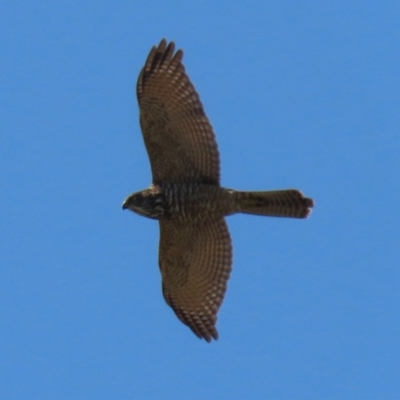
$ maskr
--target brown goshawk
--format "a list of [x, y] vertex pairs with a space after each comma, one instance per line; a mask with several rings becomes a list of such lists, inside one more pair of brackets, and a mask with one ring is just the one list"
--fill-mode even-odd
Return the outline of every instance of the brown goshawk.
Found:
[[181, 321], [185, 324], [199, 337], [209, 342], [219, 337], [216, 328], [217, 315], [226, 291], [232, 263], [232, 248], [230, 236], [224, 217], [237, 213], [244, 213], [268, 216], [303, 218], [308, 217], [314, 201], [297, 190], [247, 192], [237, 191], [221, 187], [219, 154], [213, 130], [194, 87], [187, 76], [182, 62], [183, 54], [182, 50], [175, 51], [173, 42], [168, 43], [163, 39], [158, 46], [151, 49], [137, 82], [137, 94], [140, 111], [140, 123], [146, 148], [150, 159], [153, 181], [148, 189], [130, 195], [123, 203], [123, 207], [143, 216], [158, 220], [160, 227], [159, 262], [162, 278], [162, 289], [165, 300]]

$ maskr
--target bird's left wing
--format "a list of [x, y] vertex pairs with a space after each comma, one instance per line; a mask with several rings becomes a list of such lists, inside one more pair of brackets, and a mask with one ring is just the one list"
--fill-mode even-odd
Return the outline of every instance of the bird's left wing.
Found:
[[185, 71], [182, 61], [183, 54], [182, 50], [175, 51], [173, 42], [168, 43], [163, 39], [157, 47], [153, 47], [139, 76], [137, 84], [137, 94], [140, 110], [140, 122], [145, 144], [149, 155], [154, 183], [169, 182], [192, 182], [218, 184], [220, 171], [218, 150], [213, 129], [204, 111], [202, 104], [196, 91]]

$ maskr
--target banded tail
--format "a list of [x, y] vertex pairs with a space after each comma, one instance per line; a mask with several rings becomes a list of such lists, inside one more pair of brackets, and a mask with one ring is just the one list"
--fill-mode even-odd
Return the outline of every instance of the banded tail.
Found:
[[244, 213], [257, 215], [283, 217], [301, 218], [305, 218], [309, 215], [314, 204], [313, 200], [304, 196], [299, 190], [280, 190], [278, 191], [242, 192], [236, 192], [235, 196], [239, 206], [239, 212]]

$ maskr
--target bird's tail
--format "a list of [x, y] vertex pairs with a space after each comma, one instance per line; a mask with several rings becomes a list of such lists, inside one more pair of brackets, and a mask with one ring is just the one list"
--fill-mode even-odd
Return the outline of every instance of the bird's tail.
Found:
[[280, 190], [278, 191], [242, 192], [235, 192], [236, 201], [239, 206], [239, 212], [243, 213], [267, 216], [301, 218], [305, 218], [309, 215], [314, 204], [313, 200], [304, 196], [299, 190]]

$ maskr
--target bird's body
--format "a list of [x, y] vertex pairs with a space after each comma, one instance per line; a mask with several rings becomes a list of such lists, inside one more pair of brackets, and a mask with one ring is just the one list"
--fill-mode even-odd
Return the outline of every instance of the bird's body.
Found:
[[152, 167], [153, 183], [149, 188], [131, 195], [124, 201], [123, 206], [143, 216], [158, 220], [160, 224], [160, 242], [159, 263], [163, 281], [162, 285], [164, 297], [181, 321], [190, 327], [196, 335], [209, 341], [219, 338], [216, 328], [217, 314], [225, 293], [232, 265], [232, 249], [230, 236], [224, 217], [237, 213], [246, 213], [258, 215], [303, 218], [308, 216], [314, 202], [297, 190], [266, 191], [260, 192], [242, 192], [220, 187], [219, 154], [213, 131], [204, 111], [198, 95], [185, 72], [182, 62], [183, 53], [180, 49], [174, 54], [174, 44], [162, 40], [158, 47], [153, 47], [139, 76], [137, 90], [140, 109], [140, 121], [144, 139]]
[[230, 191], [222, 188], [218, 185], [191, 183], [168, 183], [161, 186], [164, 193], [166, 208], [168, 210], [167, 214], [171, 220], [186, 221], [192, 221], [203, 220], [218, 217], [222, 217], [232, 213], [234, 206], [234, 202]]
[[[305, 198], [298, 190], [290, 190], [259, 192], [243, 192], [224, 188], [217, 184], [201, 184], [194, 182], [186, 183], [167, 183], [159, 185], [152, 184], [149, 188], [131, 195], [132, 211], [153, 219], [167, 219], [177, 221], [196, 221], [228, 216], [237, 213], [245, 213], [258, 215], [303, 218], [309, 215], [310, 199]], [[157, 199], [159, 206], [144, 207], [137, 198], [141, 197], [143, 203]], [[155, 213], [146, 212], [147, 208]], [[124, 205], [128, 209], [129, 202]]]

